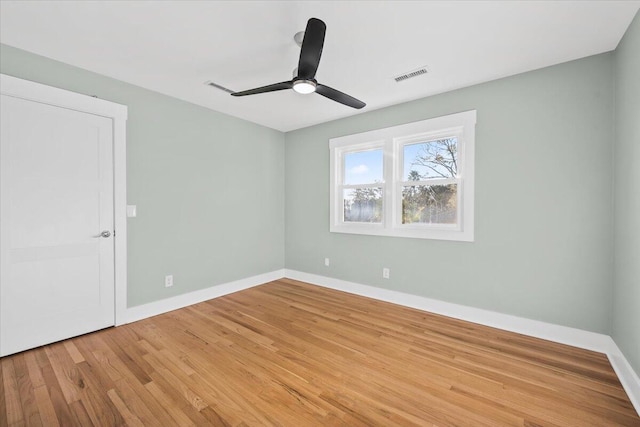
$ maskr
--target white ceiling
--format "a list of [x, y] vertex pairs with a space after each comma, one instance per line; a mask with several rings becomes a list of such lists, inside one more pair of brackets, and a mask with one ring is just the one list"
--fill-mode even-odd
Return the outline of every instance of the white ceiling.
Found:
[[[640, 6], [640, 1], [341, 1], [261, 1], [257, 2], [169, 1], [2, 1], [0, 5], [0, 42], [283, 131], [288, 131], [435, 94], [615, 49]], [[237, 91], [290, 79], [298, 61], [299, 49], [293, 41], [293, 35], [304, 28], [309, 17], [321, 18], [328, 25], [324, 48], [316, 79], [364, 101], [368, 104], [363, 110], [352, 109], [315, 94], [302, 95], [286, 91], [236, 98], [202, 83], [209, 80]], [[425, 65], [430, 73], [399, 83], [392, 80], [394, 76]]]

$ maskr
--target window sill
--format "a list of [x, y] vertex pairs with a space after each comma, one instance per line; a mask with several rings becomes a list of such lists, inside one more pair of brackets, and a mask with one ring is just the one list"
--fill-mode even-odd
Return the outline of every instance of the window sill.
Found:
[[411, 238], [468, 242], [474, 242], [474, 236], [473, 232], [456, 230], [454, 227], [440, 228], [424, 228], [420, 226], [385, 228], [380, 224], [352, 224], [342, 225], [332, 225], [329, 232], [336, 233], [354, 234], [393, 237]]

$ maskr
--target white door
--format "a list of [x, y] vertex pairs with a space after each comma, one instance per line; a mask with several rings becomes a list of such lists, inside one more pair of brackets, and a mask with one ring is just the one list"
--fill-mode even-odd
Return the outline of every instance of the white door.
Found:
[[1, 94], [0, 152], [0, 355], [6, 355], [114, 325], [114, 244], [113, 171], [113, 119]]

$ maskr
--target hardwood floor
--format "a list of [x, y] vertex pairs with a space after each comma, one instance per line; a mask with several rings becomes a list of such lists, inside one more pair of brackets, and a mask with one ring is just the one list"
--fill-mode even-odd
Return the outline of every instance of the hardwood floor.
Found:
[[390, 426], [394, 425], [447, 426], [640, 426], [640, 420], [604, 355], [293, 281], [284, 279], [124, 326], [112, 328], [0, 359], [0, 425], [59, 426], [81, 425], [180, 426], [202, 425], [265, 426]]

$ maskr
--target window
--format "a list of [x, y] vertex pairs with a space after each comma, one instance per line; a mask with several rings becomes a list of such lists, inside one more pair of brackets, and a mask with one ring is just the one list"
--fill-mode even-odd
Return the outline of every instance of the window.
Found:
[[330, 231], [335, 232], [464, 241], [473, 241], [474, 191], [474, 142], [476, 111], [470, 111], [329, 140], [331, 173]]
[[343, 192], [343, 218], [345, 222], [382, 223], [382, 196], [384, 191], [383, 176], [383, 148], [374, 148], [344, 153]]

